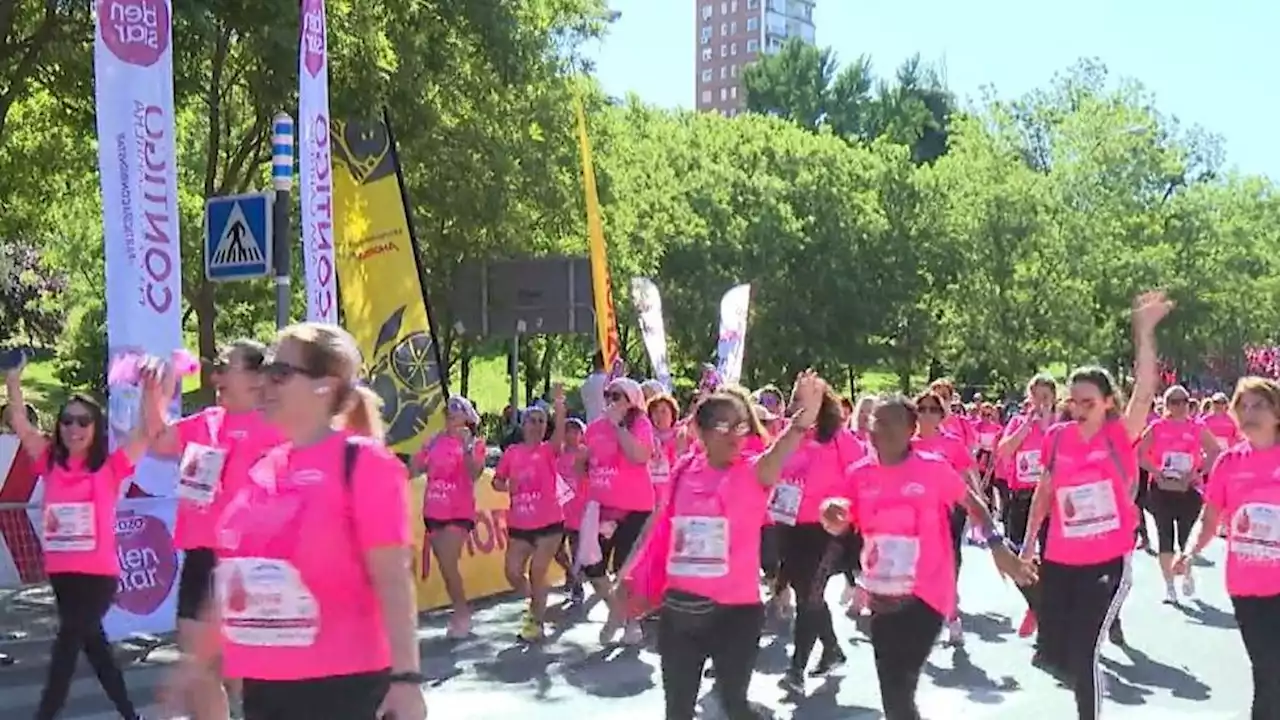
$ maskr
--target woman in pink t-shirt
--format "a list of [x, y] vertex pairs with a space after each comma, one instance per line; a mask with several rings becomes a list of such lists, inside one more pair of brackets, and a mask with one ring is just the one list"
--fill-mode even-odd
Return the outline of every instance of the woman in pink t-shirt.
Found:
[[545, 440], [550, 417], [542, 406], [532, 406], [520, 412], [522, 441], [506, 448], [495, 471], [492, 483], [495, 491], [509, 493], [510, 503], [507, 518], [510, 540], [505, 554], [504, 569], [507, 579], [517, 596], [529, 596], [529, 606], [523, 617], [519, 637], [526, 642], [537, 642], [543, 639], [547, 593], [547, 571], [563, 541], [565, 522], [560, 500], [564, 493], [574, 491], [558, 473], [558, 458], [564, 443], [565, 427], [565, 405], [563, 388], [556, 385], [554, 400], [555, 427], [550, 440]]
[[412, 469], [426, 475], [422, 511], [428, 540], [452, 607], [447, 636], [453, 639], [465, 638], [470, 632], [470, 608], [460, 568], [460, 559], [468, 537], [475, 527], [476, 507], [474, 485], [483, 473], [485, 466], [485, 442], [477, 436], [479, 416], [469, 399], [454, 395], [446, 402], [446, 428], [427, 440], [412, 462]]
[[[69, 693], [79, 653], [83, 650], [109, 699], [123, 718], [136, 720], [138, 716], [105, 635], [102, 622], [115, 600], [121, 569], [117, 555], [116, 506], [124, 484], [133, 474], [135, 464], [147, 450], [148, 430], [156, 421], [152, 418], [160, 386], [155, 370], [146, 370], [141, 381], [140, 417], [126, 443], [113, 452], [109, 451], [107, 419], [97, 402], [85, 395], [73, 394], [59, 411], [52, 439], [39, 432], [24, 412], [10, 412], [7, 420], [21, 441], [22, 449], [43, 473], [42, 541], [45, 567], [54, 596], [59, 625], [53, 644], [47, 678], [36, 714], [37, 720], [52, 720], [60, 713]], [[25, 407], [21, 385], [22, 365], [7, 372], [6, 383], [10, 408]]]
[[655, 516], [657, 523], [669, 523], [669, 546], [648, 548], [666, 568], [666, 587], [659, 619], [658, 642], [667, 720], [693, 720], [707, 659], [711, 661], [721, 706], [729, 720], [752, 720], [758, 716], [748, 703], [747, 690], [754, 671], [765, 616], [758, 577], [762, 519], [769, 497], [769, 490], [778, 480], [781, 467], [815, 421], [823, 392], [822, 382], [810, 372], [797, 379], [796, 403], [799, 409], [789, 428], [764, 454], [746, 455], [741, 444], [750, 431], [752, 411], [741, 396], [720, 390], [698, 402], [693, 423], [704, 452], [684, 456], [673, 473], [671, 502]]
[[628, 378], [616, 378], [609, 383], [605, 392], [606, 407], [604, 416], [588, 424], [585, 436], [587, 449], [586, 464], [589, 485], [588, 503], [595, 502], [599, 508], [601, 561], [582, 569], [597, 594], [604, 598], [610, 609], [610, 614], [600, 633], [601, 644], [611, 644], [619, 630], [624, 630], [623, 643], [638, 644], [644, 639], [638, 621], [626, 619], [625, 600], [620, 588], [616, 592], [608, 576], [610, 572], [617, 573], [624, 565], [654, 508], [655, 495], [648, 465], [654, 451], [654, 431], [646, 414], [643, 396], [638, 383]]
[[1241, 378], [1230, 404], [1244, 439], [1220, 454], [1209, 475], [1199, 533], [1192, 548], [1180, 554], [1174, 565], [1177, 572], [1189, 572], [1193, 558], [1207, 547], [1219, 527], [1225, 525], [1227, 532], [1225, 583], [1234, 608], [1236, 621], [1251, 665], [1254, 688], [1251, 718], [1280, 718], [1280, 643], [1276, 639], [1276, 629], [1280, 627], [1280, 563], [1277, 556], [1277, 526], [1274, 519], [1280, 516], [1280, 382], [1258, 377]]
[[[180, 460], [175, 544], [184, 554], [177, 596], [177, 620], [179, 649], [189, 653], [199, 634], [210, 631], [199, 623], [212, 594], [216, 554], [215, 526], [227, 499], [248, 479], [248, 468], [268, 450], [285, 442], [282, 435], [260, 413], [266, 347], [257, 341], [242, 339], [229, 343], [209, 369], [216, 390], [217, 404], [175, 422], [169, 422], [157, 428], [151, 446], [151, 455]], [[228, 694], [219, 676], [211, 675], [194, 680], [187, 708], [195, 718], [222, 718], [228, 715]], [[154, 416], [163, 421], [167, 412], [166, 404], [176, 390], [176, 378], [170, 373]]]
[[677, 458], [681, 456], [687, 448], [687, 440], [680, 432], [676, 422], [680, 416], [679, 405], [669, 393], [661, 392], [648, 399], [646, 412], [654, 431], [655, 448], [649, 463], [649, 469], [655, 492], [655, 507], [664, 503], [669, 489], [668, 482], [670, 472]]
[[792, 695], [804, 695], [805, 675], [813, 649], [821, 640], [822, 652], [810, 675], [820, 677], [845, 664], [846, 658], [835, 635], [831, 610], [825, 598], [825, 590], [830, 578], [852, 562], [844, 557], [858, 548], [832, 538], [820, 525], [820, 502], [829, 495], [831, 489], [842, 482], [844, 470], [865, 456], [865, 449], [847, 428], [841, 412], [839, 397], [824, 383], [825, 389], [815, 424], [783, 468], [781, 479], [773, 489], [769, 504], [769, 516], [779, 527], [782, 563], [780, 573], [795, 593], [796, 618], [793, 627], [793, 650], [790, 665], [779, 684]]
[[872, 413], [876, 403], [876, 397], [868, 395], [862, 395], [856, 403], [850, 427], [858, 439], [865, 445], [870, 442], [869, 430]]
[[[1203, 472], [1216, 458], [1219, 448], [1212, 434], [1190, 415], [1190, 395], [1182, 385], [1172, 385], [1164, 394], [1165, 416], [1147, 427], [1138, 445], [1139, 462], [1153, 480], [1147, 496], [1156, 522], [1159, 561], [1166, 587], [1166, 603], [1178, 603], [1173, 566], [1175, 552], [1184, 551], [1202, 506], [1201, 491], [1204, 483]], [[1183, 574], [1183, 594], [1188, 597], [1194, 596], [1193, 574]]]
[[1100, 367], [1080, 368], [1072, 374], [1069, 387], [1077, 420], [1053, 426], [1044, 442], [1045, 474], [1036, 488], [1022, 552], [1027, 559], [1034, 557], [1034, 541], [1044, 521], [1051, 523], [1042, 568], [1037, 665], [1059, 676], [1073, 688], [1079, 719], [1095, 720], [1101, 711], [1102, 679], [1098, 659], [1103, 638], [1124, 639], [1110, 633], [1130, 584], [1130, 561], [1138, 518], [1135, 500], [1139, 468], [1134, 445], [1147, 425], [1147, 414], [1159, 380], [1155, 328], [1171, 309], [1173, 303], [1157, 291], [1137, 297], [1132, 315], [1135, 355], [1133, 394], [1123, 414], [1118, 411], [1118, 392], [1110, 374]]
[[914, 699], [920, 675], [946, 618], [955, 615], [957, 601], [955, 564], [950, 531], [952, 508], [962, 507], [981, 529], [998, 570], [1023, 585], [1034, 580], [1036, 570], [1030, 561], [1023, 562], [999, 533], [979, 494], [942, 454], [921, 451], [916, 435], [920, 418], [915, 403], [902, 396], [882, 400], [874, 409], [871, 436], [875, 452], [847, 470], [839, 487], [822, 504], [822, 522], [827, 531], [840, 536], [855, 527], [863, 536], [861, 583], [870, 594], [872, 643], [884, 712], [887, 718], [920, 718]]
[[[269, 451], [248, 470], [249, 478], [226, 504], [217, 526], [219, 554], [211, 619], [220, 630], [222, 668], [228, 677], [243, 678], [245, 720], [373, 720], [390, 716], [400, 720], [425, 720], [426, 710], [422, 689], [415, 592], [412, 575], [413, 539], [409, 521], [410, 486], [405, 466], [383, 443], [377, 395], [357, 380], [363, 362], [354, 339], [335, 324], [301, 323], [281, 330], [273, 359], [265, 365], [264, 410], [269, 421], [280, 429], [288, 442]], [[217, 643], [209, 643], [180, 666], [171, 690], [183, 690], [195, 667], [215, 660]]]
[[572, 491], [572, 495], [562, 505], [565, 526], [564, 541], [555, 558], [566, 574], [566, 582], [571, 604], [581, 604], [585, 598], [579, 569], [575, 564], [579, 546], [579, 532], [587, 499], [586, 448], [584, 442], [585, 424], [580, 418], [566, 418], [563, 444], [557, 456], [557, 470]]
[[1242, 435], [1237, 421], [1229, 411], [1229, 400], [1224, 393], [1219, 392], [1204, 401], [1201, 414], [1199, 420], [1213, 436], [1220, 450], [1225, 450], [1241, 441]]

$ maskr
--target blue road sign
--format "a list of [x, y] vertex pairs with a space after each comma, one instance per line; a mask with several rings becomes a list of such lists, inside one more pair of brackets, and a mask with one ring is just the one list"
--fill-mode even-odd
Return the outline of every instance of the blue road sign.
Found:
[[207, 200], [204, 225], [206, 278], [215, 281], [234, 281], [265, 277], [272, 272], [272, 193], [254, 193], [245, 195], [211, 198]]

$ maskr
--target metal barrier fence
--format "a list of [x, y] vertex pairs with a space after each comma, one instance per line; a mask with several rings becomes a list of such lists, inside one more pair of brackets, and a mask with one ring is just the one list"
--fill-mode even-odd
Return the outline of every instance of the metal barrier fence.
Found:
[[0, 662], [4, 661], [4, 655], [16, 644], [34, 641], [43, 642], [52, 637], [58, 627], [53, 594], [48, 583], [44, 565], [44, 556], [39, 536], [40, 505], [32, 503], [0, 504]]

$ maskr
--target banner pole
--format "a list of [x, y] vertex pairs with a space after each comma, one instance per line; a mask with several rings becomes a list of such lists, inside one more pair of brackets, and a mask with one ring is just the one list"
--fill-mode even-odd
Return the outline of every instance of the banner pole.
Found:
[[274, 268], [276, 299], [276, 325], [279, 330], [289, 325], [291, 298], [291, 279], [290, 272], [291, 250], [289, 241], [291, 193], [293, 182], [294, 140], [294, 124], [292, 118], [286, 113], [281, 112], [274, 117], [272, 178], [275, 194], [273, 206], [272, 259]]

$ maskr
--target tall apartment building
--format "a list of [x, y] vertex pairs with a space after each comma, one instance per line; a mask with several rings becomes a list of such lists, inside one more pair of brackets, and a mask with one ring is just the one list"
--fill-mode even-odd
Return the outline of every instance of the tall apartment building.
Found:
[[815, 27], [813, 23], [814, 0], [694, 0], [697, 15], [696, 108], [701, 111], [713, 111], [732, 116], [742, 109], [745, 99], [742, 84], [742, 68], [762, 55], [777, 52], [787, 40], [794, 37], [810, 44], [815, 43]]

